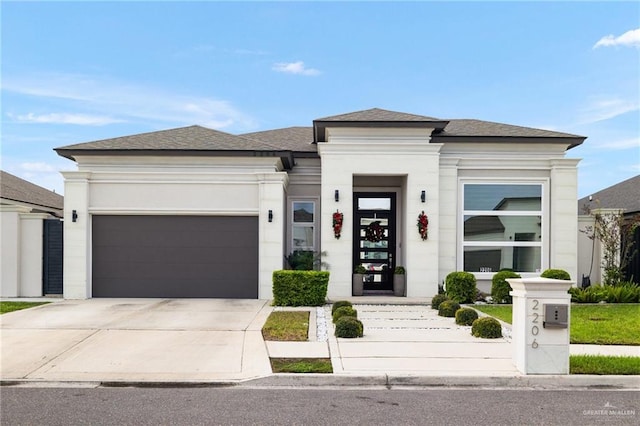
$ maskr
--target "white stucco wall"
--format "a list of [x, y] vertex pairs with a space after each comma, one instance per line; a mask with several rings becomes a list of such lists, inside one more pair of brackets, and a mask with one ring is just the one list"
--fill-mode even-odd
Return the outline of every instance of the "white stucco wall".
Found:
[[0, 226], [1, 232], [0, 274], [1, 284], [1, 297], [17, 297], [19, 294], [20, 272], [20, 255], [21, 249], [20, 214], [30, 211], [27, 208], [14, 206], [0, 206], [1, 218]]
[[[165, 157], [146, 156], [128, 157], [77, 157], [79, 172], [62, 172], [65, 179], [65, 223], [64, 298], [79, 299], [91, 297], [91, 216], [103, 214], [116, 215], [195, 215], [228, 216], [259, 216], [259, 298], [271, 299], [271, 271], [282, 268], [283, 232], [286, 215], [284, 209], [284, 195], [288, 180], [278, 158], [270, 157], [259, 158]], [[78, 220], [74, 223], [71, 218], [73, 209], [78, 213]], [[268, 210], [273, 210], [273, 222], [268, 222]]]
[[582, 276], [589, 276], [592, 284], [601, 283], [602, 279], [601, 270], [601, 245], [598, 240], [589, 238], [593, 233], [593, 228], [595, 224], [595, 220], [593, 216], [589, 215], [578, 215], [578, 232], [577, 236], [578, 244], [578, 273], [575, 281], [580, 285], [582, 282]]
[[551, 160], [550, 183], [550, 234], [551, 242], [549, 268], [562, 269], [569, 273], [573, 281], [578, 281], [578, 217], [576, 209], [577, 191], [577, 165], [580, 160], [573, 159]]
[[49, 214], [41, 213], [31, 213], [31, 208], [22, 206], [1, 205], [0, 210], [1, 236], [0, 269], [0, 297], [38, 297], [43, 295], [42, 265], [43, 253], [43, 221], [51, 216]]
[[43, 228], [44, 220], [50, 217], [48, 214], [36, 213], [25, 213], [20, 215], [21, 223], [20, 283], [19, 295], [22, 297], [39, 297], [43, 295]]
[[[407, 271], [407, 297], [429, 297], [437, 292], [438, 268], [440, 196], [439, 185], [439, 152], [441, 145], [429, 143], [430, 129], [328, 129], [328, 142], [317, 144], [322, 161], [322, 248], [327, 254], [324, 260], [329, 264], [331, 273], [328, 293], [330, 298], [352, 296], [352, 287], [353, 189], [353, 176], [404, 176], [406, 180], [401, 226], [397, 233], [405, 238], [396, 249], [404, 254], [404, 265]], [[424, 210], [429, 217], [429, 240], [422, 241], [416, 229], [417, 216]], [[337, 209], [345, 215], [341, 239], [335, 239], [332, 230], [332, 215]], [[426, 190], [427, 200], [423, 205], [420, 200], [420, 192]], [[340, 200], [336, 204], [334, 197], [334, 190], [340, 190]]]
[[[579, 159], [564, 159], [566, 146], [559, 144], [524, 144], [514, 143], [508, 144], [486, 143], [479, 144], [453, 143], [442, 146], [440, 159], [442, 204], [441, 211], [441, 230], [443, 234], [440, 244], [440, 282], [450, 271], [463, 270], [462, 259], [462, 196], [460, 182], [527, 183], [543, 184], [542, 231], [545, 238], [542, 243], [542, 270], [553, 267], [567, 270], [573, 278], [577, 277], [577, 215], [576, 211], [577, 189], [577, 166]], [[492, 273], [475, 273], [479, 290], [490, 292]], [[454, 245], [450, 239], [455, 231], [456, 236]], [[452, 268], [452, 259], [455, 259], [455, 268]], [[534, 276], [538, 274], [532, 273], [522, 276]], [[452, 228], [453, 221], [458, 223]]]

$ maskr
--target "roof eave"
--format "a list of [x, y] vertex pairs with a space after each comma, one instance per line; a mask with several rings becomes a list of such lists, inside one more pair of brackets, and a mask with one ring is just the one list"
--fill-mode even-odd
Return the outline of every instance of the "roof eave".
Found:
[[425, 128], [434, 129], [435, 134], [445, 128], [449, 121], [444, 120], [426, 121], [355, 121], [351, 120], [335, 121], [313, 120], [313, 129], [314, 143], [321, 142], [326, 142], [326, 127], [357, 128]]
[[147, 156], [151, 155], [162, 156], [189, 156], [204, 157], [208, 156], [215, 157], [279, 157], [281, 160], [285, 169], [290, 170], [294, 164], [292, 151], [284, 150], [276, 150], [270, 151], [264, 150], [167, 150], [145, 149], [128, 149], [124, 150], [118, 149], [88, 150], [79, 150], [60, 148], [55, 148], [57, 154], [76, 162], [76, 156]]
[[587, 137], [578, 136], [556, 137], [509, 136], [468, 136], [446, 135], [439, 134], [433, 136], [431, 141], [435, 143], [467, 143], [472, 142], [495, 143], [511, 143], [515, 141], [525, 143], [559, 143], [568, 144], [568, 150], [581, 145]]

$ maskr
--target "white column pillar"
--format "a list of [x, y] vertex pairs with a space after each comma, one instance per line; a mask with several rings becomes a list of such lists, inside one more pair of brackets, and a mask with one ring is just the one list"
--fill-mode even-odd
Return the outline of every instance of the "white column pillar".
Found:
[[576, 282], [543, 278], [507, 279], [513, 290], [509, 293], [513, 296], [513, 313], [512, 336], [513, 360], [518, 370], [525, 374], [569, 374], [569, 360], [570, 300], [568, 289]]
[[[259, 243], [259, 274], [258, 299], [272, 299], [272, 277], [273, 271], [283, 269], [285, 224], [286, 222], [285, 189], [288, 183], [288, 175], [284, 172], [264, 174], [258, 175], [259, 183], [259, 211], [258, 215]], [[271, 222], [268, 216], [271, 211]]]
[[[89, 214], [89, 186], [90, 172], [62, 172], [65, 179], [64, 218], [64, 261], [63, 290], [65, 299], [82, 299], [91, 298], [91, 247], [90, 243], [91, 223], [91, 218]], [[77, 219], [73, 221], [73, 211], [76, 211]]]
[[[320, 231], [322, 252], [327, 254], [323, 256], [323, 261], [329, 265], [330, 277], [328, 289], [328, 297], [335, 299], [341, 297], [348, 297], [352, 296], [353, 258], [353, 250], [352, 246], [354, 213], [353, 208], [353, 189], [352, 158], [332, 153], [322, 155], [321, 198], [321, 206]], [[344, 213], [340, 239], [336, 239], [333, 230], [333, 214], [337, 211]], [[339, 190], [339, 202], [335, 201], [335, 190]], [[319, 149], [326, 147], [322, 145]]]
[[551, 161], [550, 182], [550, 252], [549, 267], [566, 270], [573, 279], [577, 279], [577, 271], [578, 259], [577, 255], [578, 233], [578, 213], [576, 204], [577, 196], [577, 164], [580, 160], [572, 159], [559, 159]]

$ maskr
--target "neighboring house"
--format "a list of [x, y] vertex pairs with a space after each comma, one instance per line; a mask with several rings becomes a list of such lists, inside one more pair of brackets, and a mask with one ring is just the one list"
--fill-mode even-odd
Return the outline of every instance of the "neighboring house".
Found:
[[[640, 216], [640, 175], [639, 175], [578, 200], [579, 228], [579, 244], [578, 248], [579, 258], [579, 277], [590, 277], [591, 284], [601, 283], [603, 274], [601, 269], [602, 259], [602, 249], [599, 242], [590, 238], [594, 224], [594, 217], [589, 215], [589, 211], [612, 212], [622, 212], [627, 222]], [[626, 280], [633, 280], [639, 283], [640, 275], [640, 254], [636, 251], [625, 271]], [[632, 238], [635, 242], [634, 249], [640, 249], [640, 228], [637, 228]]]
[[32, 297], [55, 294], [62, 294], [63, 275], [62, 266], [63, 259], [62, 232], [63, 197], [55, 193], [3, 171], [0, 175], [0, 194], [1, 236], [0, 297]]
[[[271, 299], [273, 270], [282, 269], [286, 255], [297, 249], [319, 251], [330, 272], [329, 298], [352, 296], [352, 270], [360, 263], [368, 266], [364, 290], [370, 294], [390, 294], [394, 266], [405, 266], [407, 297], [432, 297], [448, 273], [465, 269], [475, 274], [482, 289], [489, 290], [491, 277], [500, 268], [508, 267], [531, 277], [552, 266], [577, 274], [577, 160], [565, 158], [566, 151], [581, 144], [586, 137], [551, 131], [469, 119], [446, 120], [378, 109], [373, 109], [313, 120], [312, 127], [294, 127], [237, 135], [194, 126], [58, 147], [57, 153], [76, 162], [79, 170], [65, 172], [65, 297], [222, 297]], [[423, 241], [416, 225], [422, 211], [429, 219], [428, 239]], [[341, 236], [336, 239], [333, 226], [333, 213], [343, 213]]]

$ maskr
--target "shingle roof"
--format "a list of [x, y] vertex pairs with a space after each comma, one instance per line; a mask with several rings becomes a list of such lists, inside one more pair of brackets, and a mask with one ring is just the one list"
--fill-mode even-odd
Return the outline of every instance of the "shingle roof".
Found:
[[195, 125], [192, 126], [113, 138], [61, 147], [55, 150], [61, 154], [65, 151], [102, 150], [161, 150], [218, 151], [231, 150], [272, 151], [282, 149], [254, 139], [235, 135]]
[[584, 214], [584, 208], [586, 207], [594, 209], [599, 208], [624, 209], [625, 214], [635, 213], [640, 212], [640, 175], [636, 176], [614, 185], [597, 192], [591, 195], [592, 199], [591, 203], [588, 196], [578, 200], [578, 210], [579, 214]]
[[397, 121], [402, 122], [411, 121], [415, 121], [419, 122], [424, 121], [442, 121], [436, 118], [406, 113], [392, 111], [376, 108], [365, 110], [321, 118], [314, 120], [315, 121], [361, 121], [366, 122], [387, 121]]
[[58, 210], [63, 210], [64, 202], [64, 198], [60, 195], [11, 174], [4, 171], [0, 171], [0, 196], [5, 199], [46, 207]]
[[296, 152], [317, 152], [317, 146], [313, 142], [313, 127], [289, 127], [287, 128], [270, 130], [243, 134], [241, 136], [252, 138], [278, 147]]
[[285, 162], [291, 159], [292, 152], [296, 152], [301, 156], [318, 151], [314, 142], [324, 142], [326, 138], [326, 129], [332, 127], [401, 127], [434, 129], [432, 142], [480, 142], [479, 138], [485, 138], [484, 141], [512, 141], [508, 138], [529, 138], [528, 142], [555, 142], [568, 143], [570, 148], [580, 144], [585, 137], [552, 131], [478, 120], [465, 119], [442, 120], [437, 118], [373, 108], [372, 109], [332, 116], [314, 120], [313, 127], [293, 127], [235, 135], [195, 125], [187, 127], [113, 138], [65, 146], [55, 149], [58, 154], [73, 160], [75, 155], [87, 153], [103, 153], [107, 151], [122, 153], [141, 153], [163, 151], [168, 153], [197, 151], [208, 152], [228, 152], [224, 155], [256, 155], [256, 151], [289, 157]]
[[440, 119], [425, 116], [385, 110], [376, 108], [366, 110], [322, 118], [313, 121], [314, 127], [314, 142], [326, 142], [327, 133], [326, 129], [330, 127], [355, 127], [385, 128], [395, 127], [433, 129], [438, 132], [444, 128], [448, 122]]
[[449, 119], [449, 123], [439, 135], [445, 137], [449, 136], [492, 137], [559, 137], [584, 138], [581, 136], [559, 132], [527, 127], [473, 119]]

